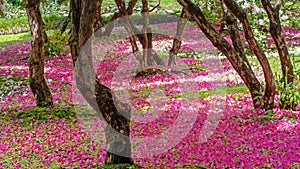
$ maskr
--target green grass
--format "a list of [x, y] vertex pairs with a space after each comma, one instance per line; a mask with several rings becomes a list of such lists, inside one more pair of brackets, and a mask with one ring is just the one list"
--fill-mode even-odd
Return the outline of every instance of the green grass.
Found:
[[[269, 62], [272, 70], [274, 74], [277, 74], [281, 75], [281, 69], [280, 58], [278, 57], [273, 56], [269, 56], [268, 59]], [[291, 61], [293, 62], [294, 66], [294, 68], [295, 70], [300, 68], [300, 63], [298, 58], [300, 57], [299, 55], [297, 56], [290, 55]], [[256, 57], [248, 57], [249, 61], [252, 66], [256, 66], [260, 65], [259, 62]]]
[[59, 107], [56, 106], [51, 108], [37, 107], [31, 108], [24, 111], [11, 113], [7, 114], [1, 114], [0, 112], [0, 118], [7, 121], [12, 120], [23, 119], [23, 122], [20, 124], [23, 126], [27, 126], [33, 122], [31, 121], [38, 121], [40, 122], [45, 121], [50, 117], [52, 117], [62, 119], [73, 119], [75, 116], [75, 112], [74, 107], [71, 106]]
[[[0, 35], [0, 47], [5, 46], [5, 45], [14, 43], [21, 42], [23, 41], [31, 38], [31, 34], [30, 32], [26, 32], [24, 33], [10, 34], [4, 35]], [[54, 34], [54, 30], [47, 30], [46, 32], [48, 36], [48, 37]]]
[[225, 96], [229, 94], [246, 94], [248, 91], [248, 87], [247, 89], [246, 85], [236, 85], [234, 86], [220, 86], [215, 89], [201, 90], [199, 90], [199, 93], [198, 93], [201, 98], [204, 98], [210, 96], [216, 95], [221, 96]]
[[6, 35], [0, 35], [0, 46], [4, 46], [8, 44], [19, 42], [26, 40], [30, 38], [31, 38], [31, 36], [30, 32], [27, 32], [25, 33], [12, 34]]

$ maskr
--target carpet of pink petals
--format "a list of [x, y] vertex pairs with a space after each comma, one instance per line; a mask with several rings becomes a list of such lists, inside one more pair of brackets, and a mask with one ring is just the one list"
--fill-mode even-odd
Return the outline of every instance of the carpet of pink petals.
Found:
[[[253, 110], [250, 94], [228, 94], [224, 99], [224, 107], [222, 111], [222, 117], [214, 133], [204, 142], [199, 141], [201, 129], [207, 116], [206, 110], [213, 104], [213, 100], [200, 98], [196, 101], [202, 105], [197, 111], [197, 119], [188, 135], [174, 147], [161, 154], [145, 158], [134, 157], [134, 162], [138, 165], [145, 168], [152, 166], [164, 168], [173, 168], [178, 164], [200, 165], [215, 168], [257, 168], [261, 167], [278, 168], [300, 167], [300, 112], [296, 112], [274, 109], [275, 114], [269, 122], [261, 123], [265, 113], [261, 110]], [[50, 118], [43, 123], [33, 122], [33, 128], [29, 129], [21, 125], [24, 120], [0, 121], [0, 168], [48, 168], [54, 165], [71, 168], [92, 168], [103, 163], [105, 158], [105, 152], [104, 148], [91, 139], [77, 119], [69, 120]], [[72, 95], [73, 71], [70, 53], [65, 54], [61, 53], [54, 58], [46, 59], [45, 74], [53, 95], [53, 99], [56, 106], [72, 104]], [[0, 76], [8, 77], [15, 76], [28, 77], [28, 56], [30, 52], [30, 41], [8, 45], [0, 50]], [[0, 98], [0, 113], [10, 113], [19, 112], [34, 107], [34, 99], [29, 87], [25, 85], [17, 87], [13, 92]], [[171, 127], [177, 113], [176, 110], [177, 102], [172, 102], [170, 109], [154, 122], [146, 123], [134, 123], [131, 127], [132, 137], [140, 137], [152, 135], [159, 133], [164, 129]], [[103, 84], [110, 85], [112, 76], [117, 66], [121, 63], [121, 59], [116, 59], [111, 55], [107, 54], [106, 61], [98, 64], [98, 76]], [[300, 32], [288, 27], [283, 27], [284, 33], [287, 37], [287, 44], [298, 45]], [[191, 41], [193, 33], [189, 33], [188, 40], [183, 45], [182, 50], [188, 51], [198, 44]], [[192, 58], [179, 59], [179, 62], [191, 65], [199, 65], [204, 64]], [[128, 50], [128, 44], [120, 42], [114, 52]], [[228, 61], [223, 61], [222, 66], [226, 72], [234, 72]], [[198, 88], [211, 88], [211, 82], [198, 82]], [[209, 71], [194, 72], [195, 77], [209, 76]], [[228, 78], [225, 83], [230, 86], [241, 83]], [[212, 50], [212, 45], [207, 41], [203, 47]]]

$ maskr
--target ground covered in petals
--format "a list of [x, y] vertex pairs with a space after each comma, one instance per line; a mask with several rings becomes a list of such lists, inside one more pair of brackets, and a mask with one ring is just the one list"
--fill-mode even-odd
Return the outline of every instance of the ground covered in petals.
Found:
[[[284, 111], [276, 107], [273, 111], [253, 110], [250, 96], [241, 80], [230, 65], [229, 61], [221, 56], [212, 60], [211, 56], [219, 55], [215, 48], [210, 44], [208, 40], [194, 35], [201, 34], [197, 28], [191, 27], [185, 32], [181, 51], [178, 60], [179, 65], [183, 65], [181, 73], [173, 73], [167, 72], [133, 80], [129, 73], [137, 70], [129, 67], [135, 60], [131, 60], [130, 47], [128, 39], [114, 41], [114, 44], [94, 44], [95, 66], [97, 75], [102, 83], [110, 87], [125, 102], [131, 104], [134, 111], [132, 115], [131, 136], [133, 143], [133, 160], [141, 168], [182, 168], [186, 165], [214, 168], [300, 168], [300, 106], [296, 106], [298, 111]], [[34, 99], [28, 84], [28, 60], [30, 52], [30, 41], [7, 45], [0, 50], [0, 168], [95, 168], [104, 163], [105, 153], [103, 128], [99, 125], [97, 131], [87, 129], [84, 123], [86, 119], [82, 117], [79, 111], [74, 88], [73, 70], [71, 57], [69, 53], [60, 53], [57, 57], [46, 58], [45, 71], [47, 81], [52, 93], [55, 107], [51, 108], [35, 108]], [[163, 56], [170, 49], [174, 34], [170, 33], [166, 35], [159, 34], [154, 36], [154, 49]], [[289, 27], [284, 27], [287, 43], [294, 54], [299, 56], [299, 39], [300, 31]], [[174, 26], [175, 22], [170, 25], [161, 25], [160, 29]], [[257, 75], [262, 80], [264, 75], [257, 69]], [[274, 42], [267, 36], [268, 45], [272, 46]], [[143, 145], [154, 149], [143, 149]], [[162, 138], [160, 143], [156, 138]], [[212, 66], [212, 62], [219, 66]], [[122, 93], [125, 88], [128, 92]]]

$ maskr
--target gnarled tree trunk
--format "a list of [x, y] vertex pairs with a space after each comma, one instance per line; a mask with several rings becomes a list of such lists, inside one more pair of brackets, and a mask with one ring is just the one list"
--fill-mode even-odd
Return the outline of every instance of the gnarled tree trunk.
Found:
[[111, 89], [101, 84], [95, 75], [93, 67], [91, 51], [91, 45], [89, 39], [92, 35], [93, 31], [93, 23], [96, 10], [96, 0], [71, 0], [70, 4], [72, 13], [72, 29], [70, 41], [71, 52], [75, 69], [75, 75], [77, 86], [80, 92], [90, 105], [99, 113], [105, 127], [106, 143], [106, 158], [105, 162], [109, 164], [132, 163], [131, 154], [131, 144], [129, 139], [130, 131], [129, 127], [130, 123], [130, 107], [118, 101], [113, 95]]
[[44, 44], [46, 36], [43, 30], [43, 23], [41, 14], [39, 9], [40, 5], [40, 0], [24, 0], [25, 5], [32, 37], [31, 46], [31, 53], [29, 63], [30, 86], [34, 96], [35, 96], [37, 106], [46, 107], [53, 106], [52, 96], [49, 88], [46, 82], [44, 75], [44, 54], [45, 56]]

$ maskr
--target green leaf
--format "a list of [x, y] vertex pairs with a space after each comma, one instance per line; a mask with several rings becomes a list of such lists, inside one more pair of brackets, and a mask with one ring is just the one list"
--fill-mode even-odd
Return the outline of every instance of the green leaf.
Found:
[[20, 162], [21, 165], [25, 165], [26, 167], [27, 163], [23, 158]]
[[48, 165], [52, 168], [54, 168], [56, 165], [54, 163], [50, 163], [50, 165]]

